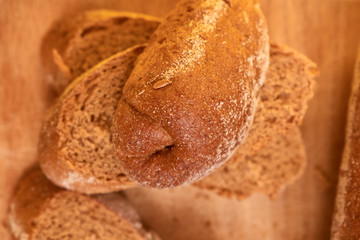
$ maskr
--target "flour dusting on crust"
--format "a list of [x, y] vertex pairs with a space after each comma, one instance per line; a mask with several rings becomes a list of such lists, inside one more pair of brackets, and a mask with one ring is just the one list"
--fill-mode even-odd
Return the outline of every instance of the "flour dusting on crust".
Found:
[[96, 179], [93, 177], [86, 178], [75, 172], [69, 172], [66, 177], [62, 180], [62, 186], [63, 186], [68, 189], [72, 189], [75, 184], [83, 184], [87, 183], [90, 184], [94, 184], [96, 183]]
[[201, 21], [190, 21], [189, 26], [193, 28], [189, 37], [184, 41], [191, 45], [191, 48], [183, 50], [179, 58], [175, 62], [171, 64], [171, 67], [164, 72], [159, 75], [154, 78], [156, 79], [164, 79], [171, 80], [173, 76], [181, 72], [183, 73], [188, 71], [192, 69], [197, 61], [198, 61], [204, 56], [205, 52], [205, 48], [206, 40], [200, 36], [213, 32], [219, 18], [222, 17], [225, 12], [226, 4], [222, 1], [206, 0], [200, 6], [207, 9], [202, 17]]

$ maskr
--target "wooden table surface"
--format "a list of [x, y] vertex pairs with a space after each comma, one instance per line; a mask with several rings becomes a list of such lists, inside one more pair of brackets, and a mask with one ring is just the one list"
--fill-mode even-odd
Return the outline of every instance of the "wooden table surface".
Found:
[[[309, 107], [302, 130], [309, 160], [308, 166], [304, 175], [301, 179], [281, 193], [277, 200], [273, 202], [264, 196], [256, 195], [242, 202], [230, 200], [188, 187], [170, 191], [154, 191], [142, 189], [128, 190], [127, 195], [138, 208], [146, 223], [156, 229], [164, 239], [257, 239], [316, 240], [329, 239], [331, 219], [334, 202], [338, 171], [344, 143], [344, 133], [348, 100], [356, 51], [360, 41], [360, 0], [262, 0], [262, 7], [267, 18], [271, 39], [280, 43], [284, 43], [304, 53], [320, 66], [321, 76], [317, 83], [316, 94]], [[0, 239], [8, 239], [6, 217], [8, 203], [15, 185], [23, 170], [36, 161], [36, 148], [39, 130], [45, 111], [49, 104], [49, 87], [43, 75], [39, 57], [39, 48], [42, 37], [54, 19], [86, 9], [105, 8], [136, 11], [163, 17], [175, 5], [176, 1], [166, 0], [23, 0], [0, 0]]]

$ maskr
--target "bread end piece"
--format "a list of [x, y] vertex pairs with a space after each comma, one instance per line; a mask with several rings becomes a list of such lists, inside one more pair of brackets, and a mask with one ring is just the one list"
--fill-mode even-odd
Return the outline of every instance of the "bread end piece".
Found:
[[259, 101], [256, 110], [253, 123], [250, 130], [248, 137], [240, 148], [246, 149], [246, 152], [253, 153], [264, 146], [271, 141], [272, 137], [278, 133], [288, 131], [294, 125], [300, 126], [307, 110], [308, 103], [313, 96], [317, 79], [319, 74], [316, 64], [302, 54], [287, 46], [275, 43], [270, 43], [270, 63], [266, 78], [266, 82], [259, 92]]
[[339, 175], [339, 179], [335, 204], [335, 208], [332, 225], [331, 236], [331, 240], [337, 240], [360, 239], [360, 218], [359, 220], [360, 210], [359, 206], [360, 204], [360, 170], [359, 166], [360, 156], [360, 78], [360, 49], [359, 47], [357, 58], [349, 103], [347, 120], [345, 145]]

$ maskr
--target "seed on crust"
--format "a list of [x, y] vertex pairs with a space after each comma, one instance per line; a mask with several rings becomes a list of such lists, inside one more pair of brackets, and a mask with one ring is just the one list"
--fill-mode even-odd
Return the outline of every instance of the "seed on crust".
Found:
[[159, 89], [164, 87], [172, 83], [170, 82], [172, 81], [166, 80], [168, 79], [165, 79], [161, 80], [155, 83], [153, 86], [154, 89]]

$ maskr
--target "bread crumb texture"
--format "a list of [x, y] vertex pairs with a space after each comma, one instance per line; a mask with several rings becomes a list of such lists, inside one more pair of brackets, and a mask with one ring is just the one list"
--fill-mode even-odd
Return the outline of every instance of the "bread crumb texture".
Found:
[[250, 130], [249, 136], [241, 147], [250, 153], [255, 152], [268, 143], [275, 134], [281, 132], [286, 132], [295, 125], [300, 126], [307, 110], [309, 100], [313, 97], [315, 82], [319, 73], [317, 66], [309, 59], [300, 53], [284, 45], [273, 43], [270, 46], [270, 64], [266, 76], [266, 81], [259, 93], [259, 102], [257, 106], [253, 123]]
[[113, 148], [111, 137], [111, 126], [116, 107], [122, 95], [122, 89], [132, 69], [137, 56], [143, 51], [145, 45], [140, 45], [117, 54], [101, 63], [72, 83], [58, 100], [50, 111], [48, 117], [45, 121], [41, 135], [39, 153], [41, 165], [46, 175], [59, 186], [88, 193], [109, 192], [132, 186], [131, 182], [123, 172]]
[[224, 166], [199, 182], [194, 183], [194, 186], [212, 191], [222, 196], [233, 198], [240, 200], [247, 198], [255, 192], [263, 193], [273, 198], [277, 197], [278, 192], [288, 185], [294, 182], [302, 173], [306, 165], [306, 155], [300, 132], [298, 127], [294, 126], [287, 134], [281, 133], [274, 136], [271, 142], [257, 152], [249, 155], [245, 152], [238, 151]]
[[259, 101], [249, 135], [244, 144], [240, 146], [230, 160], [222, 167], [201, 181], [194, 184], [195, 186], [213, 191], [221, 195], [243, 199], [255, 192], [260, 192], [274, 197], [280, 189], [293, 182], [302, 172], [306, 162], [306, 158], [302, 144], [301, 137], [296, 126], [300, 125], [305, 114], [308, 102], [313, 95], [314, 87], [318, 72], [316, 65], [304, 56], [288, 47], [272, 43], [270, 50], [270, 64], [265, 83], [259, 93]]
[[[42, 60], [48, 79], [54, 86], [57, 92], [61, 93], [67, 86], [72, 81], [101, 61], [117, 53], [135, 45], [146, 43], [159, 24], [162, 19], [138, 13], [122, 12], [107, 10], [95, 10], [86, 12], [72, 16], [66, 16], [53, 24], [51, 28], [44, 38], [41, 51], [42, 53]], [[53, 52], [57, 54], [52, 55]]]

